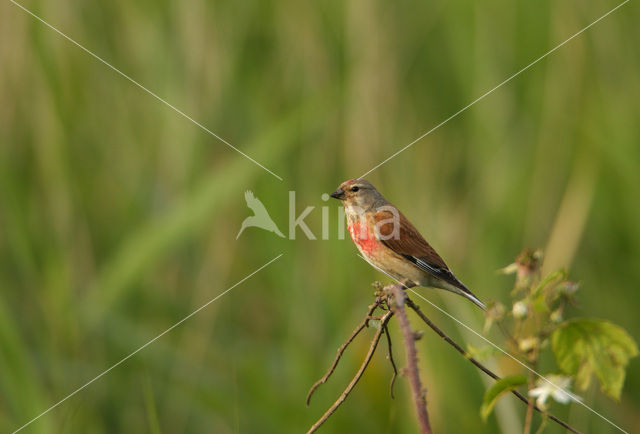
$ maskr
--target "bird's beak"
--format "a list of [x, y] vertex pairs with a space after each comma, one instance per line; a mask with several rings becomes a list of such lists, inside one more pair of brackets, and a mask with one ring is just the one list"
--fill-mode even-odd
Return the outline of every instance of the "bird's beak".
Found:
[[340, 188], [339, 187], [336, 191], [330, 194], [331, 197], [341, 200], [345, 199], [345, 191]]

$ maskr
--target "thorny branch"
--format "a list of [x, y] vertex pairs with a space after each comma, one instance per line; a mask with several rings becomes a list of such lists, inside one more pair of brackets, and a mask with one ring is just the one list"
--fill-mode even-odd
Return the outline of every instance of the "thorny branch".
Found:
[[[431, 432], [426, 430], [421, 417], [426, 417], [428, 427], [428, 417], [426, 411], [426, 405], [425, 392], [421, 387], [415, 359], [415, 335], [409, 327], [406, 313], [401, 305], [399, 310], [396, 300], [400, 300], [415, 312], [424, 323], [476, 367], [495, 380], [500, 380], [500, 377], [468, 354], [463, 348], [438, 328], [406, 294], [400, 285], [389, 285], [376, 293], [376, 300], [369, 308], [366, 316], [347, 339], [340, 347], [333, 362], [325, 375], [312, 386], [307, 396], [307, 406], [316, 389], [327, 381], [335, 370], [346, 348], [369, 323], [373, 319], [379, 320], [379, 326], [370, 344], [369, 350], [359, 369], [344, 391], [333, 404], [313, 426], [309, 429], [308, 433], [313, 433], [327, 420], [346, 399], [362, 376], [371, 360], [383, 333], [387, 335], [389, 358], [394, 371], [391, 381], [391, 394], [393, 398], [393, 385], [398, 372], [391, 351], [391, 340], [388, 330], [388, 323], [395, 313], [398, 317], [403, 333], [408, 362], [408, 370], [421, 425], [422, 432]], [[534, 405], [534, 409], [542, 414], [545, 422], [549, 418], [572, 433], [581, 434], [577, 430], [558, 418]], [[513, 394], [524, 403], [529, 405], [529, 399], [524, 395], [516, 390], [512, 390]], [[378, 317], [373, 315], [378, 308], [387, 312]], [[424, 416], [420, 416], [420, 408], [424, 408]], [[398, 291], [401, 295], [395, 296], [394, 291]], [[412, 364], [415, 368], [412, 374]], [[407, 329], [409, 334], [404, 334]]]
[[306, 400], [306, 405], [309, 406], [312, 395], [319, 386], [325, 383], [332, 374], [337, 366], [344, 352], [348, 346], [362, 330], [366, 327], [374, 312], [381, 305], [382, 299], [378, 296], [373, 304], [369, 306], [369, 310], [363, 321], [359, 324], [347, 340], [339, 347], [335, 358], [329, 369], [322, 378], [317, 381], [309, 390]]
[[394, 389], [393, 389], [398, 373], [397, 367], [394, 360], [392, 350], [392, 342], [389, 333], [388, 328], [385, 324], [384, 331], [386, 336], [388, 347], [388, 358], [391, 364], [393, 369], [393, 373], [392, 377], [390, 381], [390, 394], [392, 399], [394, 399]]
[[407, 359], [407, 366], [408, 376], [412, 391], [413, 397], [421, 432], [427, 434], [431, 434], [431, 429], [427, 412], [426, 391], [422, 386], [419, 374], [417, 359], [417, 353], [415, 345], [416, 335], [411, 329], [404, 307], [407, 297], [401, 285], [395, 284], [387, 287], [393, 295], [393, 301], [391, 305], [391, 310], [396, 314], [403, 337]]
[[421, 427], [421, 432], [429, 434], [430, 430], [426, 408], [425, 392], [422, 388], [417, 365], [417, 353], [415, 347], [415, 335], [410, 329], [404, 306], [404, 300], [406, 296], [402, 291], [402, 285], [389, 285], [376, 293], [377, 297], [375, 303], [369, 307], [369, 311], [364, 319], [340, 347], [333, 362], [325, 375], [312, 386], [307, 396], [307, 406], [312, 395], [319, 386], [325, 383], [335, 370], [338, 363], [347, 347], [368, 324], [369, 320], [378, 318], [372, 316], [376, 309], [380, 308], [388, 311], [379, 318], [380, 323], [378, 329], [371, 342], [369, 350], [360, 368], [345, 390], [334, 403], [310, 429], [307, 433], [313, 433], [326, 421], [345, 400], [363, 374], [371, 359], [381, 338], [382, 333], [386, 334], [389, 354], [388, 358], [393, 368], [393, 374], [390, 384], [390, 391], [393, 398], [393, 386], [398, 373], [392, 352], [392, 344], [387, 325], [388, 322], [395, 313], [399, 316], [399, 322], [403, 332], [408, 364], [408, 373], [414, 393], [415, 401]]
[[[376, 332], [372, 341], [368, 352], [364, 360], [356, 374], [344, 391], [334, 403], [314, 425], [308, 430], [307, 434], [315, 432], [335, 411], [344, 401], [362, 376], [372, 357], [383, 332], [389, 319], [393, 316], [393, 312], [389, 311], [380, 318], [380, 326]], [[327, 373], [330, 377], [330, 372]]]
[[[431, 321], [411, 299], [407, 297], [406, 304], [436, 333], [474, 365], [496, 381], [501, 379], [499, 376], [490, 370], [474, 358], [469, 356], [465, 350], [448, 336]], [[547, 417], [573, 433], [580, 434], [577, 430], [558, 418], [534, 405], [533, 408], [537, 411], [541, 413], [543, 417]], [[512, 393], [524, 403], [529, 405], [529, 399], [516, 390], [512, 390]]]

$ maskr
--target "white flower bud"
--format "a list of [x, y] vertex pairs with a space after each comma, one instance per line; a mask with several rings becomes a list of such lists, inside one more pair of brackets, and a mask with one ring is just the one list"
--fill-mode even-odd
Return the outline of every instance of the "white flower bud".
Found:
[[558, 310], [553, 311], [550, 316], [550, 320], [555, 323], [559, 323], [562, 322], [563, 319], [562, 312], [560, 309], [556, 309]]
[[539, 339], [536, 337], [530, 337], [519, 340], [519, 349], [524, 352], [528, 352], [532, 350], [536, 347], [539, 346]]
[[528, 312], [528, 308], [526, 304], [522, 301], [519, 301], [513, 304], [512, 313], [514, 317], [515, 318], [520, 319], [525, 318]]

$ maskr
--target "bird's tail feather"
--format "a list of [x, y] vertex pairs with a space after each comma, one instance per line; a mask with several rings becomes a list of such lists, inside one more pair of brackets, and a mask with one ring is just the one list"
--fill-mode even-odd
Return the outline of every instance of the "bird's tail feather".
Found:
[[460, 291], [459, 294], [462, 295], [470, 300], [479, 307], [484, 310], [487, 310], [487, 306], [483, 303], [476, 297], [470, 292], [468, 292]]
[[460, 280], [456, 278], [458, 285], [456, 285], [457, 293], [467, 298], [482, 309], [486, 311], [487, 309], [486, 305], [479, 300]]
[[450, 283], [441, 281], [441, 285], [437, 286], [443, 289], [450, 291], [463, 296], [471, 301], [482, 309], [487, 310], [486, 305], [479, 300], [463, 283], [456, 279], [457, 286]]

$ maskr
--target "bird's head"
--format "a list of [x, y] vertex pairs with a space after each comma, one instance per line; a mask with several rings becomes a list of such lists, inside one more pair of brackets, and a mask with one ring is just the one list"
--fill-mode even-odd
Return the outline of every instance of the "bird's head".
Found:
[[342, 183], [337, 190], [330, 195], [332, 197], [341, 200], [345, 208], [350, 207], [357, 207], [363, 210], [367, 210], [377, 206], [383, 205], [387, 202], [371, 183], [365, 179], [355, 178]]

